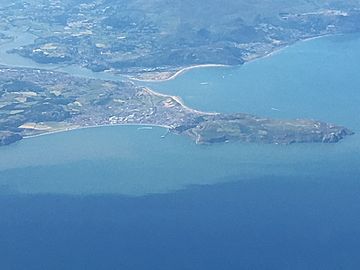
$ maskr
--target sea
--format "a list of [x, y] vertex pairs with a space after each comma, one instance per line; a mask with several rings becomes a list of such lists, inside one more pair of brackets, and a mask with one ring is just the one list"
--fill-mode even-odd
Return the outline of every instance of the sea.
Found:
[[[168, 81], [139, 83], [160, 92], [181, 97], [187, 105], [196, 109], [211, 112], [243, 112], [280, 119], [293, 118], [310, 118], [345, 126], [357, 133], [336, 144], [304, 144], [282, 145], [236, 143], [197, 145], [189, 138], [167, 133], [166, 129], [157, 127], [119, 126], [91, 128], [30, 138], [0, 149], [0, 269], [9, 270], [93, 270], [163, 270], [238, 269], [265, 270], [329, 270], [336, 269], [349, 270], [360, 269], [360, 78], [360, 35], [339, 35], [299, 42], [271, 55], [236, 67], [196, 68]], [[0, 63], [20, 66], [43, 67], [28, 60], [5, 53], [6, 44], [0, 48]], [[96, 73], [70, 67], [55, 67], [82, 76], [113, 79], [110, 74]]]

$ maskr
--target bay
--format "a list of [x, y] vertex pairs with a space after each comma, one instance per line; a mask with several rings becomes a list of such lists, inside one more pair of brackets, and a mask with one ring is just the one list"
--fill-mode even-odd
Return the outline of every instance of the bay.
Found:
[[178, 95], [190, 106], [201, 110], [223, 112], [241, 112], [278, 118], [313, 118], [349, 126], [351, 128], [358, 130], [360, 125], [360, 109], [358, 105], [360, 101], [359, 89], [360, 79], [358, 75], [358, 64], [360, 60], [360, 35], [340, 35], [319, 38], [301, 42], [274, 53], [268, 57], [256, 60], [239, 67], [195, 69], [180, 76], [175, 80], [158, 83], [147, 84], [159, 91], [173, 95]]
[[360, 77], [356, 75], [360, 54], [357, 49], [360, 45], [360, 36], [352, 35], [321, 38], [299, 43], [269, 57], [255, 61], [239, 67], [194, 69], [172, 80], [158, 83], [147, 83], [154, 89], [168, 94], [181, 96], [187, 104], [204, 111], [232, 112], [240, 111], [278, 118], [312, 118], [345, 125], [358, 133], [335, 145], [309, 144], [284, 146], [235, 143], [206, 146], [196, 145], [187, 138], [173, 135], [161, 138], [167, 131], [160, 128], [142, 129], [137, 126], [124, 126], [87, 129], [28, 139], [14, 145], [0, 149], [1, 190], [15, 193], [106, 194], [143, 195], [149, 193], [161, 193], [185, 188], [192, 185], [219, 183], [231, 176], [232, 181], [236, 181], [269, 175], [274, 176], [298, 176], [325, 177], [338, 173], [351, 173], [359, 175], [360, 129], [360, 95], [358, 89]]
[[188, 105], [206, 111], [232, 112], [239, 111], [280, 118], [313, 118], [347, 126], [357, 133], [337, 144], [301, 144], [288, 146], [234, 143], [207, 146], [195, 145], [189, 138], [173, 135], [160, 138], [167, 130], [160, 128], [142, 129], [137, 126], [120, 126], [85, 129], [27, 139], [8, 147], [0, 148], [0, 265], [5, 269], [241, 269], [356, 269], [360, 267], [358, 256], [360, 249], [360, 135], [360, 96], [359, 87], [360, 39], [358, 35], [323, 38], [299, 43], [269, 57], [257, 60], [240, 67], [194, 69], [171, 81], [146, 84], [158, 91], [181, 96]]

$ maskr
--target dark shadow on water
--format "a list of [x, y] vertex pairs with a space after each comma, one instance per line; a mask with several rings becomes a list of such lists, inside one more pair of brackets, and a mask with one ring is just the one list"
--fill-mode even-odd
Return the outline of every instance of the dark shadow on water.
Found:
[[360, 265], [360, 182], [357, 176], [347, 179], [338, 176], [333, 179], [259, 179], [208, 186], [194, 186], [186, 190], [170, 194], [150, 195], [139, 197], [113, 196], [74, 196], [48, 195], [30, 196], [24, 195], [0, 196], [0, 268], [17, 270], [62, 269], [167, 269], [218, 269], [327, 269], [359, 269]]

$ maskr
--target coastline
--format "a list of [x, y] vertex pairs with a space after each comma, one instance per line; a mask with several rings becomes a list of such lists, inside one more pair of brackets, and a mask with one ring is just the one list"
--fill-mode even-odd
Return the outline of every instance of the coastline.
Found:
[[306, 38], [298, 40], [292, 43], [287, 44], [283, 46], [281, 46], [275, 49], [274, 50], [263, 55], [260, 55], [251, 59], [247, 61], [245, 61], [244, 65], [249, 64], [255, 61], [260, 60], [277, 55], [277, 54], [282, 52], [284, 50], [298, 43], [304, 42], [308, 42], [310, 41], [328, 37], [335, 36], [344, 35], [339, 33], [337, 34], [325, 34], [317, 36], [311, 37]]
[[[38, 137], [43, 136], [60, 133], [84, 129], [93, 128], [107, 127], [118, 126], [128, 126], [151, 127], [157, 127], [166, 129], [171, 130], [172, 126], [156, 124], [146, 123], [120, 123], [118, 124], [102, 124], [98, 125], [80, 126], [76, 126], [76, 125], [62, 129], [55, 130], [34, 135], [24, 136], [23, 139], [35, 138]], [[215, 112], [204, 112], [196, 110], [187, 106], [180, 97], [168, 95], [156, 92], [151, 89], [147, 87], [143, 89], [153, 95], [174, 99], [176, 102], [180, 104], [180, 106], [187, 110], [191, 111], [191, 112], [203, 115], [216, 115], [219, 113]]]
[[[233, 65], [215, 64], [203, 64], [201, 65], [195, 65], [182, 68], [167, 78], [165, 79], [143, 79], [129, 76], [128, 78], [133, 81], [140, 82], [146, 82], [155, 83], [159, 82], [159, 83], [168, 81], [176, 79], [176, 78], [190, 70], [203, 68], [230, 67], [235, 67], [240, 66], [242, 65], [238, 65], [232, 66]], [[267, 58], [275, 55], [282, 52], [284, 50], [300, 42], [306, 42], [326, 37], [342, 35], [344, 35], [340, 33], [336, 33], [332, 34], [325, 34], [317, 36], [301, 39], [285, 45], [281, 46], [280, 46], [269, 52], [261, 55], [255, 56], [249, 60], [245, 60], [244, 64], [243, 65], [249, 64], [255, 61]]]
[[[144, 79], [122, 74], [113, 74], [114, 76], [101, 72], [99, 73], [110, 76], [104, 80], [111, 80], [118, 81], [117, 76], [128, 79], [135, 82], [145, 82], [154, 83], [159, 82], [159, 83], [168, 81], [173, 80], [190, 70], [203, 68], [230, 67], [236, 67], [242, 65], [236, 65], [214, 64], [206, 64], [194, 65], [182, 68], [176, 71], [169, 71], [159, 72], [159, 74], [164, 73], [169, 73], [169, 77], [162, 79], [163, 78]], [[345, 35], [341, 33], [331, 33], [329, 34], [324, 34], [317, 36], [310, 37], [298, 40], [293, 42], [276, 48], [268, 53], [262, 54], [255, 56], [248, 60], [245, 60], [244, 65], [250, 63], [254, 61], [273, 56], [285, 49], [299, 42], [305, 42], [329, 36]], [[96, 72], [90, 75], [88, 74], [75, 74], [69, 73], [66, 69], [69, 65], [66, 65], [43, 66], [32, 67], [27, 65], [14, 65], [7, 63], [0, 62], [1, 65], [9, 66], [14, 68], [18, 67], [23, 68], [34, 68], [47, 70], [52, 71], [56, 71], [69, 74], [72, 76], [89, 78], [96, 79], [100, 79], [96, 76]], [[1, 44], [0, 43], [0, 47], [10, 44], [19, 37], [17, 35], [13, 41], [8, 41]], [[34, 64], [39, 65], [35, 61]], [[70, 65], [71, 66], [76, 66], [74, 65]]]
[[134, 77], [129, 76], [129, 79], [133, 81], [142, 82], [162, 82], [169, 81], [175, 79], [179, 76], [186, 72], [194, 69], [218, 67], [232, 67], [231, 65], [217, 64], [203, 64], [201, 65], [195, 65], [182, 68], [181, 69], [177, 71], [169, 77], [165, 79], [141, 79]]
[[181, 97], [164, 94], [157, 92], [156, 92], [150, 88], [146, 87], [143, 89], [153, 95], [162, 97], [171, 98], [175, 100], [178, 103], [185, 109], [190, 111], [194, 113], [205, 115], [216, 115], [219, 113], [215, 112], [205, 112], [194, 109], [187, 106], [184, 102]]
[[[23, 139], [33, 138], [48, 135], [71, 131], [80, 129], [95, 128], [103, 127], [120, 126], [127, 126], [158, 127], [166, 129], [171, 129], [171, 126], [155, 124], [137, 123], [121, 123], [117, 124], [104, 124], [84, 126], [74, 126], [42, 133], [34, 135], [24, 136]], [[144, 80], [133, 78], [131, 78], [132, 81], [145, 82], [160, 82], [169, 81], [175, 79], [179, 76], [188, 71], [195, 69], [214, 67], [234, 67], [234, 66], [219, 64], [205, 64], [203, 65], [197, 65], [186, 67], [178, 71], [167, 79], [151, 80]], [[292, 43], [278, 48], [266, 54], [253, 58], [250, 60], [245, 62], [244, 64], [248, 64], [254, 61], [273, 56], [279, 53], [283, 50], [299, 42], [305, 42], [329, 36], [335, 36], [343, 34], [326, 34], [296, 41]], [[187, 106], [181, 98], [181, 97], [169, 95], [154, 91], [148, 87], [144, 87], [144, 90], [148, 92], [153, 95], [175, 99], [174, 100], [178, 103], [185, 109], [198, 114], [207, 115], [217, 115], [217, 112], [205, 112], [194, 109]]]
[[98, 125], [80, 126], [76, 126], [69, 128], [56, 130], [43, 133], [34, 135], [24, 136], [23, 139], [29, 139], [43, 136], [52, 135], [60, 133], [71, 132], [71, 131], [96, 128], [106, 127], [125, 126], [130, 126], [149, 127], [155, 127], [167, 129], [169, 129], [172, 127], [165, 125], [150, 124], [132, 123], [124, 123], [122, 124], [104, 124]]

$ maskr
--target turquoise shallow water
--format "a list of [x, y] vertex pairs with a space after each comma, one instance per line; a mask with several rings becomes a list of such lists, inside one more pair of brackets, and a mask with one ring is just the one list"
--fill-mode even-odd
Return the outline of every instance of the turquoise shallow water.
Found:
[[150, 83], [149, 85], [162, 92], [181, 96], [187, 104], [201, 110], [224, 112], [243, 112], [279, 118], [314, 118], [346, 125], [358, 130], [360, 126], [360, 109], [358, 105], [360, 101], [359, 89], [360, 81], [358, 74], [358, 64], [360, 60], [360, 37], [356, 35], [326, 37], [308, 41], [300, 42], [277, 53], [273, 56], [257, 60], [239, 67], [231, 68], [214, 68], [196, 69], [181, 76], [175, 80], [159, 83]]
[[[110, 127], [81, 130], [28, 139], [14, 145], [0, 149], [1, 189], [5, 192], [35, 193], [82, 194], [110, 193], [134, 195], [172, 191], [199, 184], [212, 184], [222, 182], [229, 177], [233, 180], [241, 180], [265, 176], [303, 175], [324, 177], [336, 173], [355, 173], [359, 175], [360, 147], [359, 135], [348, 138], [340, 143], [331, 145], [311, 144], [285, 146], [271, 145], [251, 145], [239, 143], [204, 146], [198, 146], [187, 138], [173, 135], [160, 139], [166, 130], [159, 128], [142, 130], [135, 126], [130, 127]], [[359, 92], [360, 78], [357, 74], [360, 60], [360, 36], [341, 36], [325, 38], [299, 43], [272, 56], [235, 68], [209, 68], [192, 70], [174, 80], [150, 85], [158, 91], [183, 97], [186, 103], [198, 109], [209, 111], [231, 112], [240, 111], [280, 118], [313, 118], [344, 125], [360, 133], [360, 96]]]
[[209, 184], [229, 181], [237, 181], [266, 176], [298, 176], [325, 177], [341, 172], [360, 173], [359, 141], [357, 137], [353, 137], [339, 144], [329, 145], [299, 145], [287, 146], [244, 144], [232, 144], [205, 146], [195, 145], [189, 138], [172, 135], [162, 140], [165, 129], [141, 130], [133, 126], [112, 127], [80, 130], [29, 139], [15, 145], [0, 149], [1, 190], [6, 193], [45, 193], [68, 194], [105, 194], [142, 195], [148, 193], [162, 193], [185, 188], [192, 185]]
[[237, 269], [272, 270], [301, 269], [318, 270], [359, 269], [360, 235], [360, 127], [359, 84], [360, 36], [346, 36], [325, 38], [299, 43], [273, 56], [234, 68], [218, 68], [193, 70], [172, 81], [148, 84], [159, 91], [182, 96], [186, 103], [198, 109], [225, 112], [241, 111], [281, 118], [309, 117], [345, 125], [358, 133], [337, 144], [263, 145], [235, 143], [206, 146], [195, 145], [189, 138], [172, 135], [160, 138], [166, 132], [163, 128], [139, 129], [135, 126], [93, 128], [28, 139], [0, 150], [0, 268], [17, 270], [62, 269], [161, 270]]

